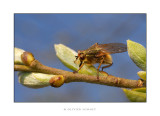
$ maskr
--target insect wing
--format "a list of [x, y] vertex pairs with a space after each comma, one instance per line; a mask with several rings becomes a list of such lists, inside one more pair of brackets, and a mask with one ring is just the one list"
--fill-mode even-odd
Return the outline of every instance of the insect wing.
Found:
[[100, 47], [102, 51], [112, 54], [117, 53], [126, 52], [127, 50], [127, 46], [125, 44], [121, 43], [110, 43], [108, 44], [98, 44], [97, 46], [99, 49]]

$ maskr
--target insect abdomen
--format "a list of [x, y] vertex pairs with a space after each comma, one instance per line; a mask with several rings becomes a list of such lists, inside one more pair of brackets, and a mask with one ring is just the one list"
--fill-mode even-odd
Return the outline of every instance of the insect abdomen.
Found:
[[110, 54], [106, 54], [104, 59], [103, 64], [112, 64], [112, 58]]

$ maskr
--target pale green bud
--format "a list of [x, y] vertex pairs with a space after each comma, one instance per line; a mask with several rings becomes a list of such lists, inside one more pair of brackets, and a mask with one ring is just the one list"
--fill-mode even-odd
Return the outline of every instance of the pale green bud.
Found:
[[23, 64], [22, 60], [21, 59], [21, 55], [24, 53], [22, 52], [26, 52], [22, 49], [16, 48], [14, 48], [14, 63], [17, 64]]
[[38, 73], [24, 72], [19, 72], [18, 77], [19, 75], [19, 83], [20, 83], [25, 86], [31, 88], [40, 88], [50, 86], [50, 82], [49, 82], [51, 78], [56, 78], [62, 75], [56, 75], [48, 74]]

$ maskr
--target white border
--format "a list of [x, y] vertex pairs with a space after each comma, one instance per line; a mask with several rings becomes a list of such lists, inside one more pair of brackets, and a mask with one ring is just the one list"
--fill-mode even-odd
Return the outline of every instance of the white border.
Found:
[[[142, 0], [136, 0], [132, 1], [126, 0], [114, 0], [110, 1], [104, 0], [100, 0], [96, 2], [92, 0], [88, 1], [84, 0], [79, 1], [73, 0], [56, 0], [58, 1], [48, 0], [43, 1], [37, 0], [29, 0], [25, 1], [15, 0], [6, 0], [0, 3], [1, 21], [0, 19], [1, 52], [1, 73], [4, 75], [1, 75], [0, 91], [1, 91], [0, 99], [1, 111], [0, 113], [5, 115], [28, 116], [37, 115], [41, 116], [48, 115], [52, 116], [57, 115], [80, 115], [84, 114], [87, 115], [89, 114], [97, 116], [102, 114], [114, 116], [121, 115], [125, 116], [148, 115], [156, 114], [160, 114], [159, 111], [159, 107], [155, 106], [160, 103], [160, 99], [159, 90], [157, 90], [159, 87], [160, 78], [157, 72], [160, 70], [159, 65], [160, 67], [159, 60], [159, 45], [160, 47], [159, 29], [160, 25], [159, 24], [160, 19], [159, 14], [159, 4], [157, 0], [150, 2]], [[147, 68], [148, 72], [147, 73], [147, 81], [148, 79], [147, 86], [148, 86], [147, 90], [148, 96], [147, 94], [148, 102], [146, 103], [14, 103], [13, 77], [13, 39], [14, 35], [13, 30], [13, 13], [147, 13], [147, 39], [147, 63], [148, 61]], [[92, 111], [73, 111], [75, 110], [68, 111], [64, 111], [64, 108], [97, 108]]]

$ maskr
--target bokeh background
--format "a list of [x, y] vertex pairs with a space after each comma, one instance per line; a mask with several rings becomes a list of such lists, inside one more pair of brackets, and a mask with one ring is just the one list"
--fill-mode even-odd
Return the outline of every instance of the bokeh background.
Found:
[[[146, 14], [14, 14], [14, 46], [25, 50], [33, 53], [36, 58], [45, 65], [52, 67], [69, 71], [72, 71], [65, 67], [59, 60], [56, 56], [55, 51], [53, 45], [61, 43], [75, 50], [82, 50], [86, 49], [97, 42], [98, 43], [103, 44], [117, 42], [125, 43], [126, 45], [126, 40], [129, 39], [139, 43], [146, 47]], [[112, 87], [108, 86], [93, 84], [80, 82], [76, 82], [62, 85], [64, 86], [57, 88], [47, 87], [39, 89], [34, 89], [28, 88], [20, 84], [18, 81], [17, 71], [14, 74], [14, 101], [17, 102], [129, 102], [121, 88]], [[113, 66], [103, 70], [112, 75], [129, 79], [139, 79], [137, 72], [141, 70], [135, 65], [129, 57], [127, 52], [119, 54], [112, 54], [113, 62], [114, 62]]]

